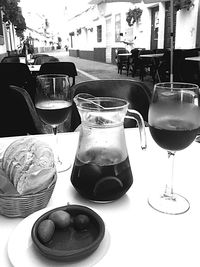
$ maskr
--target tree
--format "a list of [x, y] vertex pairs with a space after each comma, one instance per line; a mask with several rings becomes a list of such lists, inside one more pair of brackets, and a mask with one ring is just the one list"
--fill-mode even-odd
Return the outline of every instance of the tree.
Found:
[[15, 27], [15, 29], [17, 36], [23, 38], [23, 32], [25, 31], [26, 27], [26, 23], [21, 11], [21, 9], [18, 5], [18, 2], [19, 4], [20, 0], [0, 0], [0, 6], [3, 12], [3, 22], [10, 24], [11, 22]]

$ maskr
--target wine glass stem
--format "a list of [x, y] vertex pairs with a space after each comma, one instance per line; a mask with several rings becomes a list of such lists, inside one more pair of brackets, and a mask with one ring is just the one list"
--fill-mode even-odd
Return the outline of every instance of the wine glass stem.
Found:
[[55, 127], [53, 127], [53, 133], [55, 141], [54, 150], [55, 156], [55, 160], [57, 163], [61, 163], [59, 156], [58, 149], [58, 137], [57, 130], [57, 126]]
[[166, 197], [173, 200], [174, 196], [173, 187], [174, 171], [174, 166], [175, 152], [169, 151], [168, 152], [168, 159], [170, 166], [170, 172], [171, 172], [168, 179], [169, 179], [169, 180], [165, 187], [164, 197]]

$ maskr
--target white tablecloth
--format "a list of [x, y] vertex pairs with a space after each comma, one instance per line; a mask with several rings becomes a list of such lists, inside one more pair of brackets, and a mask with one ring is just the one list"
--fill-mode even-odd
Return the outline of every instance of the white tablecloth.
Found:
[[[200, 175], [199, 171], [200, 149], [200, 144], [195, 142], [188, 148], [183, 151], [177, 153], [175, 164], [175, 175], [174, 188], [175, 192], [182, 194], [189, 200], [191, 207], [187, 213], [180, 215], [167, 215], [156, 211], [148, 205], [147, 200], [149, 193], [158, 186], [164, 184], [164, 179], [167, 174], [167, 156], [166, 152], [157, 146], [153, 141], [147, 128], [147, 137], [148, 147], [146, 151], [142, 151], [140, 148], [138, 129], [126, 129], [126, 134], [127, 144], [134, 180], [132, 187], [125, 196], [114, 202], [106, 204], [98, 204], [82, 199], [75, 191], [71, 184], [70, 178], [71, 169], [65, 172], [58, 174], [58, 178], [56, 186], [48, 207], [55, 207], [65, 205], [68, 203], [85, 205], [93, 209], [101, 216], [105, 223], [109, 244], [104, 256], [99, 260], [95, 266], [101, 267], [114, 266], [112, 267], [131, 266], [144, 267], [148, 266], [159, 267], [172, 267], [179, 266], [183, 267], [194, 266], [200, 266]], [[15, 219], [5, 217], [0, 215], [0, 249], [1, 267], [11, 267], [7, 253], [7, 243], [15, 228], [23, 219], [19, 218]], [[78, 133], [67, 133], [65, 134], [59, 134], [60, 146], [63, 155], [70, 157], [73, 164], [78, 138]], [[14, 139], [14, 138], [0, 138], [1, 149]], [[51, 144], [51, 135], [42, 135], [37, 138], [42, 138]], [[55, 263], [51, 266], [56, 266]]]

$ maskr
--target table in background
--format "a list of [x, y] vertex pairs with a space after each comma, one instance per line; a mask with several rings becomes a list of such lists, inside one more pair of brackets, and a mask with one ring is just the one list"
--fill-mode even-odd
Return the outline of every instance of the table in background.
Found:
[[200, 56], [196, 56], [192, 57], [186, 57], [185, 60], [194, 61], [200, 61]]
[[41, 65], [28, 65], [29, 69], [32, 73], [35, 72], [39, 72]]
[[[199, 248], [200, 232], [200, 175], [199, 170], [200, 144], [196, 142], [186, 149], [177, 153], [175, 164], [175, 191], [183, 195], [190, 201], [191, 207], [187, 213], [180, 215], [167, 215], [156, 211], [148, 205], [147, 200], [149, 193], [158, 185], [163, 185], [165, 175], [167, 175], [167, 152], [162, 149], [155, 144], [150, 136], [148, 128], [146, 129], [148, 146], [146, 151], [142, 151], [140, 147], [139, 133], [137, 128], [125, 130], [127, 146], [134, 179], [133, 185], [124, 197], [111, 203], [103, 204], [99, 204], [88, 201], [80, 197], [75, 191], [70, 181], [70, 177], [71, 169], [65, 172], [58, 174], [58, 179], [51, 199], [47, 207], [52, 208], [65, 205], [69, 202], [71, 204], [80, 204], [85, 205], [93, 209], [102, 217], [109, 235], [110, 241], [109, 247], [105, 255], [95, 266], [100, 267], [110, 266], [119, 267], [124, 266], [129, 267], [133, 266], [142, 267], [150, 266], [159, 267], [173, 267], [177, 266], [186, 267], [191, 266], [191, 262], [195, 262], [195, 266], [200, 266]], [[6, 267], [11, 267], [7, 254], [7, 244], [9, 237], [14, 229], [22, 220], [22, 218], [7, 218], [0, 215], [0, 250], [1, 266]], [[77, 146], [78, 136], [78, 132], [59, 134], [59, 139], [61, 154], [70, 157], [73, 164], [73, 162]], [[54, 140], [52, 135], [38, 135], [36, 138], [44, 140], [50, 144], [53, 144]], [[0, 138], [1, 149], [5, 148], [8, 144], [17, 138]], [[51, 265], [57, 267], [54, 261]]]

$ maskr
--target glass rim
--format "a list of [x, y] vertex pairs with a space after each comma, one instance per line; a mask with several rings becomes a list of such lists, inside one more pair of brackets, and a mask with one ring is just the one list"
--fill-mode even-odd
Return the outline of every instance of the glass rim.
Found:
[[[101, 96], [95, 97], [87, 98], [85, 99], [85, 104], [90, 104], [90, 99], [93, 103], [91, 103], [98, 106], [94, 108], [95, 107], [85, 105], [81, 105], [84, 103], [84, 100], [81, 100], [80, 98], [80, 105], [78, 104], [78, 109], [95, 110], [100, 106], [102, 102], [113, 103], [113, 104], [116, 103], [116, 105], [110, 106], [103, 106], [102, 104], [102, 108], [101, 111], [112, 111], [120, 109], [127, 107], [128, 107], [129, 103], [126, 99], [106, 96]], [[76, 98], [76, 95], [75, 98], [75, 103], [76, 103], [79, 101], [78, 98], [79, 93]], [[87, 101], [88, 99], [89, 101]], [[118, 106], [117, 104], [118, 102]]]
[[[154, 85], [154, 90], [157, 86], [157, 88], [173, 89], [175, 90], [177, 89], [182, 90], [180, 89], [185, 89], [189, 90], [190, 89], [194, 90], [195, 89], [199, 89], [199, 86], [197, 84], [184, 82], [160, 82], [162, 83], [158, 83]], [[182, 86], [184, 87], [181, 87]]]

